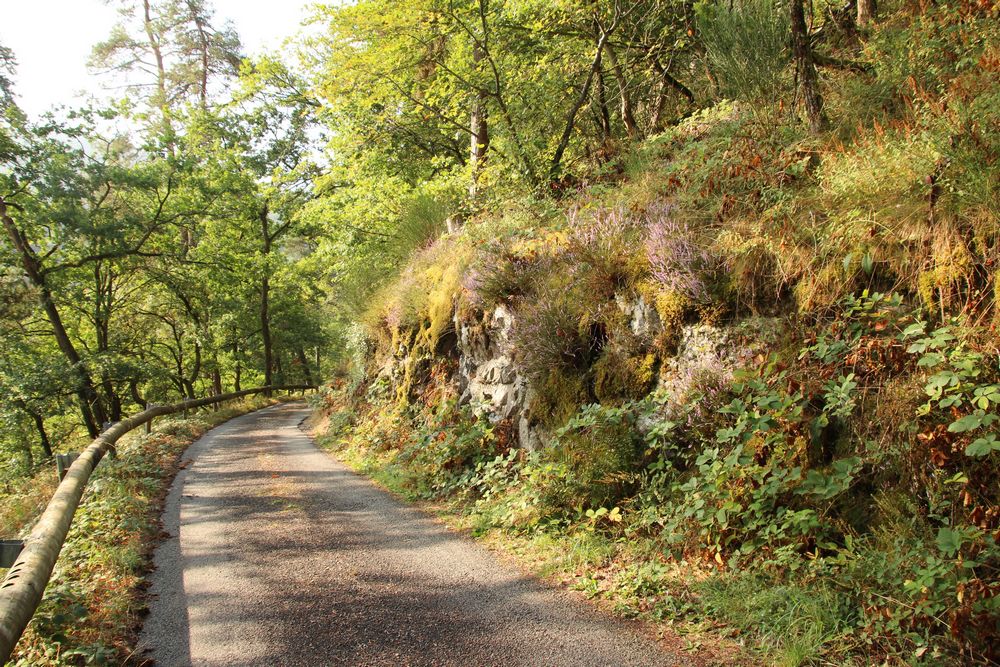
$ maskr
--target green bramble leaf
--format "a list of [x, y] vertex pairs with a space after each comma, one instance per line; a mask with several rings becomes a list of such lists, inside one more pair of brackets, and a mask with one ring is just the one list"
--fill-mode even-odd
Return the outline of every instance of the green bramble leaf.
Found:
[[976, 440], [967, 447], [965, 451], [966, 455], [974, 457], [982, 457], [987, 456], [997, 451], [1000, 451], [1000, 441], [995, 433], [991, 433]]
[[999, 419], [1000, 416], [993, 414], [988, 414], [981, 410], [978, 410], [974, 413], [963, 417], [951, 423], [948, 428], [948, 431], [954, 433], [961, 433], [976, 429], [982, 426], [989, 426]]
[[902, 339], [910, 338], [925, 333], [926, 327], [926, 323], [922, 321], [917, 321], [904, 329], [901, 335]]
[[938, 533], [936, 540], [937, 545], [940, 550], [949, 556], [954, 556], [961, 548], [963, 541], [963, 535], [958, 531], [948, 528], [941, 528]]

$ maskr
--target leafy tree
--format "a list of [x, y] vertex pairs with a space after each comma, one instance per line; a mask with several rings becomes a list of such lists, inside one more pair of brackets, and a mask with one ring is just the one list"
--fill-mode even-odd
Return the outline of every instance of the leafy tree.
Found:
[[193, 214], [177, 196], [176, 170], [164, 160], [147, 160], [119, 136], [101, 140], [91, 113], [76, 116], [76, 124], [61, 126], [51, 124], [29, 129], [25, 154], [2, 179], [2, 190], [8, 194], [0, 202], [7, 242], [29, 284], [33, 287], [64, 359], [78, 373], [81, 408], [87, 429], [94, 435], [102, 422], [121, 417], [121, 401], [117, 387], [122, 371], [114, 324], [123, 301], [128, 300], [142, 282], [141, 267], [148, 260], [172, 255], [171, 239], [181, 221]]
[[240, 41], [232, 25], [228, 23], [218, 30], [213, 25], [213, 11], [206, 0], [108, 0], [115, 4], [122, 19], [113, 29], [109, 37], [94, 47], [89, 65], [98, 72], [125, 78], [127, 90], [138, 93], [159, 115], [158, 127], [166, 146], [172, 150], [176, 130], [174, 117], [186, 102], [195, 102], [203, 107], [207, 106], [213, 81], [231, 79], [237, 75], [242, 57]]

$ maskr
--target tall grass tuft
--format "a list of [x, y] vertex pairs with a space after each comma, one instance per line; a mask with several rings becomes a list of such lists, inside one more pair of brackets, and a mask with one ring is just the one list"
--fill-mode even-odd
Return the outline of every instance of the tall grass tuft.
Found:
[[416, 250], [423, 248], [437, 239], [445, 231], [447, 218], [457, 208], [458, 200], [451, 192], [416, 192], [403, 202], [396, 220], [391, 242], [389, 240], [390, 254], [401, 260], [406, 260]]
[[696, 7], [697, 28], [705, 49], [709, 67], [717, 79], [722, 93], [731, 98], [746, 101], [759, 111], [769, 109], [774, 100], [779, 99], [786, 84], [785, 71], [790, 59], [789, 40], [790, 28], [786, 13], [775, 0], [738, 0], [728, 6], [711, 3], [699, 3]]

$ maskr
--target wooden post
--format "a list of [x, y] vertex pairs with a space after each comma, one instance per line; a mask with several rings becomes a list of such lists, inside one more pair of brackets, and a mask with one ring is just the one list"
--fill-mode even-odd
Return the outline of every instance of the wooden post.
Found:
[[[107, 454], [111, 459], [115, 459], [117, 456], [117, 449], [112, 445], [107, 448]], [[114, 424], [112, 421], [107, 421], [102, 424], [101, 431], [102, 434], [108, 431]]]
[[[152, 433], [153, 424], [154, 418], [150, 417], [145, 423], [144, 427], [146, 435], [148, 435]], [[159, 404], [154, 402], [148, 402], [146, 406], [147, 410], [153, 409], [159, 406]]]
[[76, 459], [81, 455], [79, 453], [73, 452], [74, 453], [60, 454], [56, 454], [55, 457], [58, 479], [63, 480], [68, 470]]

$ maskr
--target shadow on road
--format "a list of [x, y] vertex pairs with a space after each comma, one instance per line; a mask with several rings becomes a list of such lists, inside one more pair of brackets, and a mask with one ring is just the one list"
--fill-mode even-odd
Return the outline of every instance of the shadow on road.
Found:
[[157, 550], [152, 605], [142, 638], [158, 665], [647, 665], [686, 664], [661, 652], [655, 644], [578, 601], [498, 563], [489, 553], [404, 505], [322, 453], [296, 428], [304, 409], [293, 404], [242, 417], [210, 433], [189, 450], [196, 461], [174, 484], [163, 520], [173, 536]]

